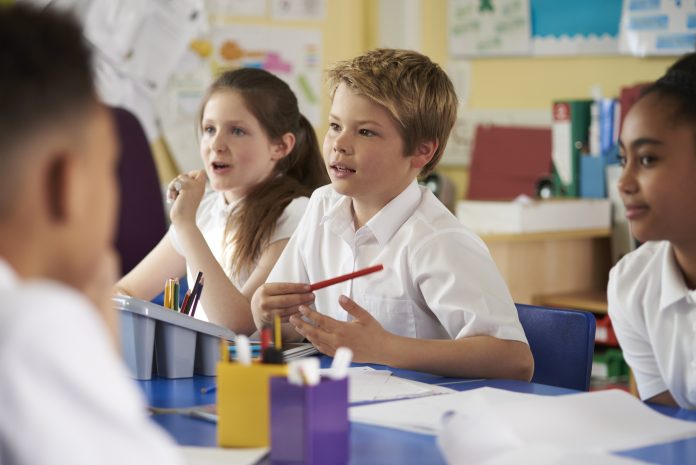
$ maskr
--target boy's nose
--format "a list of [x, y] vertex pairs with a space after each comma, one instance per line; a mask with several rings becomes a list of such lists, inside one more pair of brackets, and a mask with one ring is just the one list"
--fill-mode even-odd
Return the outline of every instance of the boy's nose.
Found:
[[344, 154], [348, 154], [350, 152], [349, 148], [350, 144], [346, 136], [340, 134], [334, 141], [333, 146], [333, 150], [340, 153]]

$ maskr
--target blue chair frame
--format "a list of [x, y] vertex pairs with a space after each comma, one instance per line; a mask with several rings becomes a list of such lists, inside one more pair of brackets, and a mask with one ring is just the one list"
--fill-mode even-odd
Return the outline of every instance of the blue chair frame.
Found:
[[590, 378], [595, 339], [596, 321], [594, 315], [590, 312], [520, 304], [516, 304], [520, 321], [525, 332], [534, 358], [535, 368], [532, 382], [585, 391], [589, 390]]

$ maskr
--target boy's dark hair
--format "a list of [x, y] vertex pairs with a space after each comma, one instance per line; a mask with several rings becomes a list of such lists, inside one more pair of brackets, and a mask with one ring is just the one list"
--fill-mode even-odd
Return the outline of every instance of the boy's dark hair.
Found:
[[30, 137], [31, 131], [45, 125], [61, 122], [95, 102], [97, 98], [93, 81], [90, 49], [83, 37], [80, 26], [72, 16], [54, 9], [41, 10], [25, 4], [16, 4], [8, 6], [0, 6], [0, 171], [7, 167], [9, 153], [15, 144]]
[[690, 122], [696, 124], [696, 51], [683, 56], [667, 69], [666, 74], [643, 90], [641, 97], [651, 94], [655, 94], [662, 98], [667, 99], [673, 106], [672, 119], [676, 122]]

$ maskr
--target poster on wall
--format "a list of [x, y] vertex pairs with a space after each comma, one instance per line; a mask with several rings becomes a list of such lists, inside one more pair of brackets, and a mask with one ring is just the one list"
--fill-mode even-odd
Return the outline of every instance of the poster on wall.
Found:
[[321, 31], [317, 29], [307, 29], [238, 25], [222, 25], [212, 27], [210, 35], [213, 49], [212, 58], [214, 68], [254, 67], [264, 69], [275, 74], [287, 82], [298, 98], [300, 110], [314, 126], [318, 126], [320, 121], [322, 84], [321, 79]]
[[261, 17], [267, 16], [267, 5], [266, 0], [206, 0], [206, 7], [209, 14], [219, 20], [224, 20], [224, 18]]
[[326, 0], [272, 0], [272, 19], [277, 20], [317, 21], [325, 20], [326, 14]]
[[530, 25], [529, 4], [528, 0], [450, 0], [448, 16], [449, 47], [451, 57], [462, 57], [524, 55], [530, 53]]
[[618, 47], [619, 25], [621, 16], [622, 0], [530, 0], [532, 23], [532, 51], [534, 55], [557, 55], [618, 54]]
[[620, 47], [621, 52], [639, 56], [656, 55], [677, 55], [696, 50], [696, 2], [692, 1], [672, 0], [625, 0], [621, 22]]

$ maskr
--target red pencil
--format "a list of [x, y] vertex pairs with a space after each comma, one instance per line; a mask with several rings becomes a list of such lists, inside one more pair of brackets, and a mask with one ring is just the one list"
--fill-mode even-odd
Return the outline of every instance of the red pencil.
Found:
[[323, 281], [318, 282], [310, 285], [310, 290], [312, 291], [320, 289], [339, 283], [362, 276], [379, 271], [383, 269], [383, 265], [380, 264], [366, 268], [350, 273], [340, 276]]

